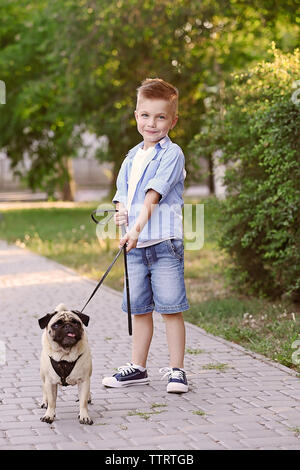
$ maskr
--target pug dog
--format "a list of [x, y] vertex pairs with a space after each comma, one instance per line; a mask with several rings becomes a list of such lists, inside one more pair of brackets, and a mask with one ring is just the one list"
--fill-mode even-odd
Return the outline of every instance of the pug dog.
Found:
[[40, 372], [43, 385], [43, 400], [41, 408], [47, 408], [45, 414], [40, 420], [47, 423], [52, 423], [54, 419], [55, 415], [57, 392], [57, 386], [61, 385], [65, 386], [78, 384], [80, 409], [78, 419], [81, 424], [94, 424], [88, 413], [88, 402], [90, 402], [90, 378], [92, 371], [92, 363], [90, 350], [84, 326], [88, 326], [89, 320], [88, 316], [76, 310], [71, 311], [66, 308], [64, 304], [59, 304], [53, 313], [48, 314], [38, 320], [40, 328], [45, 330], [42, 336], [42, 349], [40, 365]]

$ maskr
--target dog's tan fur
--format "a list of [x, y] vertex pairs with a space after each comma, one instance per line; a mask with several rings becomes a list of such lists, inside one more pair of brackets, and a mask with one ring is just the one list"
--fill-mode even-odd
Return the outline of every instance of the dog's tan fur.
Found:
[[[93, 423], [88, 413], [88, 402], [90, 399], [90, 378], [92, 371], [92, 362], [90, 350], [86, 333], [82, 322], [76, 313], [69, 311], [63, 304], [59, 304], [55, 310], [55, 314], [51, 319], [45, 329], [42, 336], [42, 349], [40, 365], [40, 372], [43, 383], [43, 400], [42, 407], [47, 407], [46, 413], [40, 420], [50, 423], [54, 420], [57, 394], [57, 385], [61, 384], [61, 379], [53, 368], [50, 360], [50, 356], [56, 361], [63, 361], [74, 362], [79, 357], [71, 373], [66, 379], [67, 384], [72, 385], [78, 384], [80, 409], [78, 418], [81, 424], [91, 424]], [[82, 329], [82, 335], [80, 340], [70, 348], [64, 348], [52, 339], [54, 335], [51, 326], [60, 319], [66, 322], [73, 318], [80, 321]]]

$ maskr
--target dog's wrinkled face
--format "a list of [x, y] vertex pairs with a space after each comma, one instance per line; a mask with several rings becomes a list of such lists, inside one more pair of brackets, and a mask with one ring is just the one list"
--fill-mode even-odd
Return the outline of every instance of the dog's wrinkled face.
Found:
[[61, 304], [57, 310], [54, 313], [48, 314], [38, 320], [41, 329], [47, 328], [47, 333], [51, 339], [64, 348], [70, 348], [77, 344], [77, 343], [81, 338], [84, 331], [83, 324], [87, 326], [89, 322], [89, 317], [81, 312], [75, 310], [69, 311]]
[[82, 323], [78, 316], [69, 311], [57, 313], [48, 324], [48, 333], [54, 341], [64, 348], [69, 348], [73, 346], [81, 339], [83, 331]]

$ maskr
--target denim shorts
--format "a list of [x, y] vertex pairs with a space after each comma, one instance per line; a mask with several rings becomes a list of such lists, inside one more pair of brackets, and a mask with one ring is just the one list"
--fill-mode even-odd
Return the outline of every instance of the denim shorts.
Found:
[[[184, 280], [184, 252], [183, 241], [179, 239], [174, 239], [170, 240], [166, 240], [148, 247], [131, 249], [127, 257], [131, 310], [132, 314], [143, 314], [152, 312], [154, 310], [160, 314], [177, 313], [189, 309], [189, 305], [186, 296], [186, 292]], [[127, 313], [127, 308], [126, 289], [124, 287], [122, 309]]]

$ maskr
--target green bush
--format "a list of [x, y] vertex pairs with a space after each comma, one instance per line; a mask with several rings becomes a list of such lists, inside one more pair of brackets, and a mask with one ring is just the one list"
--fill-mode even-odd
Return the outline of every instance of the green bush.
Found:
[[261, 62], [247, 72], [234, 76], [232, 84], [226, 93], [225, 113], [221, 120], [219, 112], [215, 114], [216, 124], [213, 140], [215, 149], [219, 148], [223, 149], [223, 159], [227, 166], [225, 181], [227, 188], [227, 197], [224, 204], [223, 231], [220, 243], [232, 256], [233, 262], [230, 272], [240, 287], [247, 288], [250, 292], [275, 297], [284, 295], [296, 300], [300, 299], [300, 108], [295, 87], [300, 88], [300, 82], [295, 83], [300, 77], [300, 52], [298, 48], [292, 53], [284, 54], [276, 48], [273, 42], [272, 47], [274, 58], [272, 62]]

